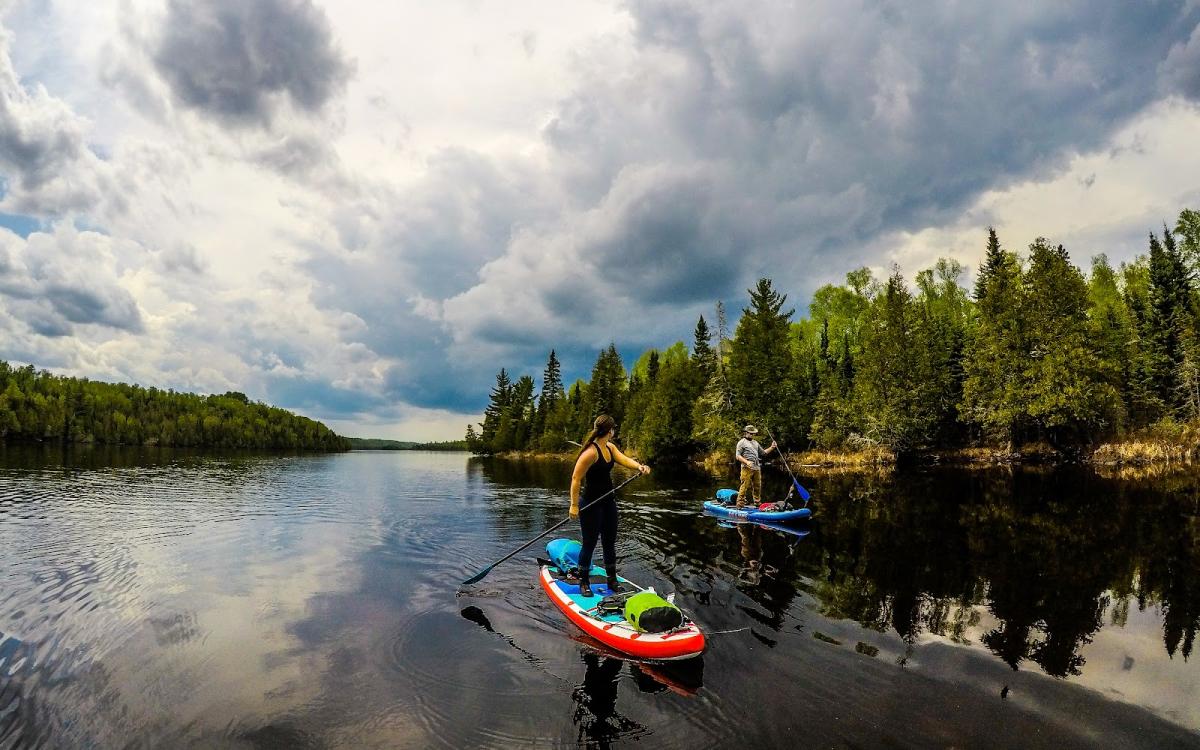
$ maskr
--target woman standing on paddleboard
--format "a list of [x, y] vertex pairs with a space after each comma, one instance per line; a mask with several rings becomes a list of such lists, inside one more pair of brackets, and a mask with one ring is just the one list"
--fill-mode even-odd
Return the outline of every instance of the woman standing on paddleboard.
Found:
[[[650, 473], [650, 468], [626, 456], [611, 441], [616, 433], [617, 426], [612, 416], [600, 415], [595, 420], [593, 429], [581, 448], [573, 471], [570, 492], [570, 516], [580, 520], [582, 543], [578, 564], [580, 572], [580, 595], [592, 597], [589, 574], [597, 540], [601, 540], [604, 565], [609, 589], [613, 592], [619, 592], [616, 565], [617, 499], [614, 493], [597, 503], [591, 504], [614, 488], [610, 472], [616, 463], [645, 474]], [[580, 494], [581, 484], [583, 488], [583, 509], [580, 513]]]

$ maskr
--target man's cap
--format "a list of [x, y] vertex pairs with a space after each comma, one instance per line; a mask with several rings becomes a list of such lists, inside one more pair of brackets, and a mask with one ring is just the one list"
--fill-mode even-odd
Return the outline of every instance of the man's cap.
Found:
[[743, 432], [747, 434], [755, 435], [759, 432], [755, 426], [750, 423], [743, 428]]

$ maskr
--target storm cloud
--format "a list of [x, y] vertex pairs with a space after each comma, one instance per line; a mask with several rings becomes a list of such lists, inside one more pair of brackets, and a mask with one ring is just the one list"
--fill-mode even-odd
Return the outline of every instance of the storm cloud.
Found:
[[[857, 266], [924, 261], [934, 250], [913, 239], [929, 232], [960, 259], [959, 237], [996, 221], [989, 206], [1017, 205], [1037, 233], [1053, 234], [1071, 219], [994, 198], [1069, 177], [1070, 186], [1040, 192], [1037, 207], [1086, 188], [1090, 206], [1133, 206], [1117, 228], [1075, 207], [1083, 239], [1142, 237], [1195, 195], [1194, 181], [1159, 168], [1151, 189], [1136, 176], [1170, 159], [1161, 142], [1180, 143], [1200, 100], [1200, 7], [1192, 0], [1068, 2], [1040, 5], [872, 2], [744, 3], [728, 0], [636, 0], [563, 12], [540, 3], [358, 5], [307, 0], [164, 0], [144, 6], [70, 13], [48, 6], [46, 26], [14, 30], [28, 46], [0, 59], [0, 208], [54, 230], [4, 238], [0, 272], [0, 355], [71, 367], [74, 373], [203, 390], [239, 390], [316, 416], [375, 426], [426, 409], [445, 418], [479, 411], [498, 368], [538, 376], [550, 348], [558, 351], [567, 381], [587, 374], [598, 350], [613, 341], [627, 355], [689, 337], [696, 318], [722, 299], [735, 323], [748, 286], [768, 275], [801, 312], [813, 289]], [[1076, 258], [1101, 250], [1125, 259], [1104, 245], [1071, 249]]]
[[557, 177], [583, 208], [533, 236], [516, 236], [504, 255], [483, 265], [478, 285], [445, 303], [447, 319], [460, 338], [506, 336], [513, 319], [550, 337], [556, 323], [569, 323], [556, 337], [595, 342], [604, 331], [641, 344], [657, 340], [663, 327], [584, 300], [619, 299], [626, 310], [658, 310], [678, 333], [717, 297], [736, 297], [760, 275], [774, 276], [784, 288], [805, 292], [868, 259], [855, 252], [882, 234], [947, 221], [984, 191], [1056, 173], [1071, 155], [1095, 148], [1157, 98], [1163, 78], [1185, 91], [1200, 10], [1184, 2], [1141, 4], [1075, 2], [1036, 9], [999, 5], [867, 3], [764, 4], [749, 14], [741, 3], [642, 0], [629, 5], [635, 23], [633, 56], [591, 62], [574, 94], [562, 101], [542, 133], [556, 156]]
[[159, 42], [150, 55], [155, 67], [179, 103], [233, 125], [269, 125], [284, 102], [301, 113], [318, 113], [344, 87], [354, 68], [336, 47], [327, 17], [308, 0], [202, 0], [169, 0]]

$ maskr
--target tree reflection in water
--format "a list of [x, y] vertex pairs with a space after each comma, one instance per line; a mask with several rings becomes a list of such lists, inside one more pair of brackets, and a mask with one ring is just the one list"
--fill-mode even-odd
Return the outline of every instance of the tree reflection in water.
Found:
[[1053, 677], [1078, 675], [1085, 661], [1080, 653], [1102, 626], [1107, 612], [1114, 625], [1123, 622], [1132, 600], [1140, 610], [1156, 606], [1162, 611], [1166, 652], [1189, 658], [1200, 618], [1200, 525], [1197, 521], [1197, 477], [1144, 478], [1136, 484], [1103, 478], [1083, 470], [1025, 470], [985, 472], [938, 472], [907, 476], [830, 478], [823, 483], [824, 502], [820, 511], [820, 553], [810, 552], [801, 570], [822, 582], [817, 593], [825, 615], [850, 618], [880, 631], [890, 627], [911, 644], [923, 631], [961, 640], [985, 610], [1000, 622], [980, 637], [986, 646], [1013, 669], [1029, 659]]
[[[778, 632], [799, 616], [792, 607], [801, 592], [811, 595], [820, 614], [831, 619], [849, 619], [882, 633], [894, 630], [911, 648], [925, 632], [959, 642], [978, 641], [1014, 670], [1029, 661], [1054, 677], [1078, 676], [1086, 661], [1081, 653], [1105, 624], [1122, 626], [1132, 608], [1155, 611], [1161, 619], [1166, 653], [1190, 659], [1200, 614], [1200, 472], [1097, 473], [1082, 467], [1029, 467], [982, 470], [936, 469], [919, 472], [816, 474], [801, 478], [814, 491], [816, 515], [807, 540], [750, 525], [739, 525], [735, 533], [709, 517], [687, 512], [720, 485], [720, 479], [656, 475], [645, 478], [623, 501], [622, 535], [642, 546], [643, 556], [689, 606], [705, 606], [729, 583], [754, 602], [735, 606], [752, 619]], [[490, 482], [540, 485], [556, 492], [565, 488], [566, 468], [553, 464], [520, 465], [496, 461], [476, 466]], [[531, 531], [543, 521], [532, 508], [496, 507], [496, 514], [527, 514]], [[783, 491], [783, 479], [768, 477], [766, 495]]]

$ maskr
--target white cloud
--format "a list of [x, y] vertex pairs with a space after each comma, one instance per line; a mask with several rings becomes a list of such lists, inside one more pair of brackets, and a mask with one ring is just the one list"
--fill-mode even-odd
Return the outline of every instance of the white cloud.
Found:
[[[401, 438], [456, 438], [500, 366], [537, 375], [551, 346], [574, 372], [586, 370], [599, 345], [660, 345], [688, 336], [696, 314], [723, 297], [734, 310], [754, 277], [771, 275], [801, 308], [811, 289], [856, 265], [900, 262], [910, 275], [943, 253], [976, 264], [982, 226], [994, 222], [1011, 248], [1044, 234], [1065, 243], [1080, 263], [1094, 252], [1139, 252], [1145, 231], [1195, 199], [1193, 56], [1200, 8], [1176, 2], [1095, 10], [1082, 2], [1049, 9], [954, 4], [856, 8], [828, 1], [799, 10], [786, 3], [686, 2], [339, 3], [133, 0], [81, 6], [16, 3], [3, 16], [10, 29], [0, 59], [0, 172], [7, 188], [0, 209], [58, 221], [27, 240], [5, 233], [0, 303], [0, 356], [83, 375], [205, 391], [237, 390], [328, 420], [341, 430]], [[313, 49], [308, 58], [294, 44], [302, 35]], [[270, 30], [300, 30], [280, 42]]]

